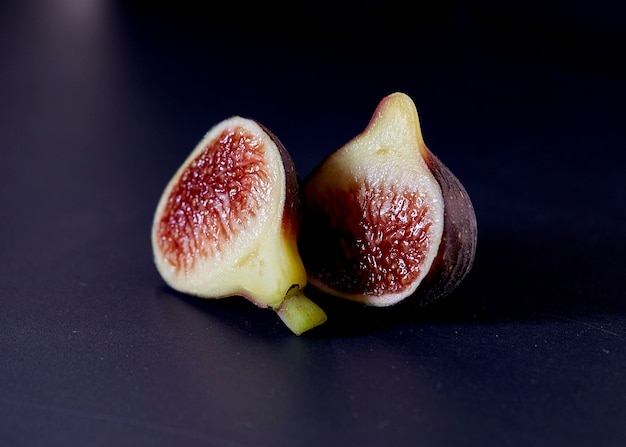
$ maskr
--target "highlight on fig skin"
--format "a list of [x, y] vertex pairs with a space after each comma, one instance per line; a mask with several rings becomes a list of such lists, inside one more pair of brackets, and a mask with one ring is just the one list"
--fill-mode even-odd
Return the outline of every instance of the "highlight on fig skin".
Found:
[[424, 144], [416, 106], [407, 94], [396, 92], [382, 99], [363, 132], [331, 154], [304, 179], [302, 186], [303, 221], [298, 242], [301, 255], [307, 270], [309, 283], [327, 294], [373, 306], [389, 306], [409, 298], [425, 304], [447, 295], [458, 286], [472, 268], [477, 242], [477, 224], [473, 207], [465, 188], [452, 173]]
[[155, 264], [164, 281], [175, 290], [202, 298], [222, 298], [238, 295], [246, 298], [259, 307], [273, 309], [292, 332], [299, 335], [325, 322], [327, 314], [302, 293], [307, 283], [306, 273], [297, 249], [297, 237], [300, 221], [300, 203], [297, 174], [292, 160], [278, 138], [258, 122], [240, 117], [233, 117], [219, 123], [208, 132], [178, 169], [164, 190], [157, 206], [152, 226], [152, 244]]

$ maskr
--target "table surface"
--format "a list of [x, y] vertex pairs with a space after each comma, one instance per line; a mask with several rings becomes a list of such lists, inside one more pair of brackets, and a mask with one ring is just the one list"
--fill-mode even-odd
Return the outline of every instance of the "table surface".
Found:
[[[200, 10], [183, 1], [168, 5], [95, 1], [6, 2], [0, 9], [0, 186], [0, 306], [0, 445], [15, 446], [135, 446], [139, 445], [284, 446], [354, 445], [487, 446], [626, 446], [626, 396], [625, 163], [626, 37], [619, 27], [585, 27], [585, 16], [516, 14], [501, 9], [493, 20], [488, 2], [445, 2], [411, 16], [394, 2], [352, 2], [352, 9], [327, 2], [302, 4], [302, 12], [265, 9], [247, 3]], [[292, 155], [301, 176], [365, 127], [379, 99], [395, 90], [409, 93], [419, 108], [426, 143], [462, 181], [473, 200], [480, 228], [475, 267], [459, 288], [446, 299], [420, 310], [405, 306], [375, 309], [335, 301], [311, 289], [309, 294], [325, 306], [329, 322], [297, 338], [270, 312], [241, 299], [205, 300], [179, 295], [164, 285], [153, 264], [149, 235], [153, 212], [166, 182], [206, 131], [222, 119], [238, 114], [259, 120], [279, 136]], [[619, 15], [590, 10], [611, 25]]]

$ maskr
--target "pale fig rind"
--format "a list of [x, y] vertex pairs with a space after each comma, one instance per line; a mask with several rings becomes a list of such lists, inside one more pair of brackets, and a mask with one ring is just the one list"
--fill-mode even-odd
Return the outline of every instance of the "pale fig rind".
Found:
[[[279, 309], [288, 295], [301, 294], [301, 300], [309, 300], [301, 293], [307, 283], [306, 272], [298, 252], [297, 237], [300, 222], [299, 181], [293, 162], [279, 139], [266, 128], [254, 120], [235, 116], [218, 123], [209, 130], [169, 181], [158, 203], [152, 226], [152, 243], [154, 259], [157, 269], [166, 283], [176, 291], [204, 298], [222, 298], [237, 295], [245, 297], [259, 307]], [[297, 334], [323, 323], [327, 317], [319, 308], [316, 314], [310, 312], [298, 322]]]
[[412, 100], [404, 93], [394, 93], [381, 100], [364, 131], [330, 155], [305, 178], [302, 187], [304, 221], [299, 239], [300, 251], [309, 275], [309, 283], [326, 293], [372, 306], [390, 306], [412, 296], [412, 301], [429, 302], [451, 292], [471, 269], [476, 247], [476, 218], [469, 196], [458, 180], [426, 147], [423, 141], [417, 110]]

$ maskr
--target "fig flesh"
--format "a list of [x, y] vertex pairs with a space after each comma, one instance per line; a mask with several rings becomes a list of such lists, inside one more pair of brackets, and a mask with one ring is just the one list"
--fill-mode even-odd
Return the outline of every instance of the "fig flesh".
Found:
[[407, 94], [396, 92], [382, 99], [364, 131], [331, 154], [306, 177], [301, 185], [303, 218], [299, 239], [299, 250], [307, 270], [309, 283], [325, 293], [372, 306], [389, 306], [409, 298], [425, 305], [446, 295], [456, 288], [472, 268], [477, 242], [477, 224], [474, 209], [465, 188], [446, 166], [424, 144], [416, 106]]
[[297, 238], [300, 222], [299, 180], [292, 159], [278, 138], [258, 122], [234, 115], [212, 127], [188, 156], [164, 189], [155, 212], [151, 237], [155, 264], [161, 276], [168, 285], [179, 292], [204, 298], [222, 298], [236, 295], [244, 297], [260, 307], [274, 309], [289, 328], [298, 335], [324, 322], [327, 314], [302, 293], [308, 279], [297, 248]]

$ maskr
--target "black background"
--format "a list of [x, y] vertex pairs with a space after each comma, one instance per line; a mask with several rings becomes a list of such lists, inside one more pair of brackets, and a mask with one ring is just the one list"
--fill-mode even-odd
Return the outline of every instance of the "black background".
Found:
[[[618, 2], [543, 2], [447, 1], [409, 6], [397, 1], [295, 2], [291, 5], [238, 1], [202, 8], [191, 2], [121, 2], [56, 0], [44, 2], [4, 2], [0, 7], [0, 400], [0, 444], [10, 446], [134, 446], [138, 445], [285, 446], [412, 445], [429, 446], [621, 446], [626, 444], [626, 378], [625, 181], [626, 20]], [[427, 145], [462, 181], [473, 200], [479, 224], [479, 244], [474, 270], [450, 297], [421, 311], [406, 304], [387, 309], [367, 309], [308, 292], [327, 309], [328, 323], [300, 337], [293, 336], [271, 311], [258, 309], [244, 299], [200, 300], [177, 294], [164, 285], [152, 262], [149, 236], [152, 216], [164, 185], [205, 132], [216, 122], [235, 114], [257, 119], [281, 138], [303, 177], [324, 157], [363, 130], [380, 98], [394, 91], [405, 91], [417, 104]]]

